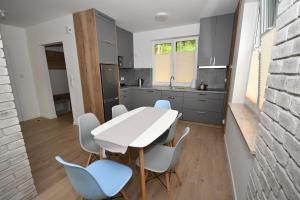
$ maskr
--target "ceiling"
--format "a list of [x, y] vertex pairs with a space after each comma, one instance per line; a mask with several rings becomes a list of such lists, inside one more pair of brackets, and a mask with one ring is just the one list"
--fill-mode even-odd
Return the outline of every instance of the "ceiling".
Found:
[[[234, 12], [239, 0], [0, 0], [0, 9], [5, 10], [6, 19], [0, 19], [0, 23], [8, 24], [17, 26], [26, 27], [40, 23], [72, 13], [90, 8], [95, 8], [112, 17], [116, 20], [118, 25], [133, 32], [143, 31], [182, 25], [195, 23], [199, 22], [199, 18], [230, 13]], [[167, 12], [169, 15], [169, 19], [164, 22], [158, 22], [154, 20], [154, 15], [158, 12]]]

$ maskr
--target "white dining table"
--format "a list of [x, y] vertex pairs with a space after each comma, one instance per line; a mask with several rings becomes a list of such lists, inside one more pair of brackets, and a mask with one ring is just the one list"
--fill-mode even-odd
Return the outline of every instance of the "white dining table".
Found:
[[130, 111], [110, 120], [91, 131], [94, 136], [95, 141], [105, 150], [114, 152], [125, 153], [128, 147], [139, 148], [140, 170], [141, 198], [145, 200], [147, 199], [146, 186], [145, 174], [144, 165], [144, 148], [148, 146], [164, 133], [171, 125], [175, 120], [179, 112], [175, 110], [168, 110], [150, 107], [140, 107]]

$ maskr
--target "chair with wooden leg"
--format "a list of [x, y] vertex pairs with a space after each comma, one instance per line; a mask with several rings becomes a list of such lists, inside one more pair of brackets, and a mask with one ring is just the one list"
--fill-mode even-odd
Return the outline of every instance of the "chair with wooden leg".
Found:
[[94, 162], [85, 168], [79, 165], [66, 162], [59, 156], [54, 157], [58, 162], [64, 166], [66, 172], [71, 184], [78, 193], [85, 199], [93, 200], [104, 199], [114, 197], [119, 194], [126, 200], [128, 200], [127, 196], [123, 189], [128, 182], [132, 176], [132, 170], [128, 166], [109, 160], [99, 160]]
[[[191, 129], [187, 126], [184, 130], [182, 135], [175, 147], [172, 147], [158, 144], [146, 150], [144, 154], [144, 168], [150, 172], [156, 173], [161, 175], [163, 174], [165, 175], [165, 179], [168, 196], [168, 200], [172, 200], [172, 195], [170, 183], [170, 179], [171, 175], [175, 172], [176, 165], [178, 164], [184, 139]], [[136, 163], [139, 167], [140, 165], [139, 158], [138, 160], [137, 158]], [[178, 176], [175, 176], [178, 178], [179, 184], [181, 184], [181, 182]], [[154, 176], [159, 179], [159, 176]]]
[[96, 143], [92, 134], [91, 133], [92, 130], [100, 125], [100, 123], [97, 118], [93, 113], [87, 113], [78, 117], [79, 133], [79, 139], [82, 149], [89, 153], [90, 153], [87, 163], [88, 166], [92, 161], [97, 159], [97, 157], [100, 157], [100, 146]]

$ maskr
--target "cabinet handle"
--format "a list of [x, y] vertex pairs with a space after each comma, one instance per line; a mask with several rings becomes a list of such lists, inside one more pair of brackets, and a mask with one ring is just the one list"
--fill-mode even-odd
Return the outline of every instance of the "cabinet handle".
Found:
[[199, 111], [196, 113], [201, 114], [205, 114], [207, 112]]
[[151, 92], [151, 93], [155, 91], [151, 90], [148, 90], [147, 92]]
[[198, 101], [200, 101], [205, 102], [206, 100], [199, 99]]
[[107, 40], [103, 40], [104, 43], [109, 43], [107, 44], [113, 45], [113, 43], [111, 41]]
[[175, 99], [175, 97], [169, 96], [168, 95], [168, 99]]
[[205, 93], [199, 93], [199, 95], [208, 95]]

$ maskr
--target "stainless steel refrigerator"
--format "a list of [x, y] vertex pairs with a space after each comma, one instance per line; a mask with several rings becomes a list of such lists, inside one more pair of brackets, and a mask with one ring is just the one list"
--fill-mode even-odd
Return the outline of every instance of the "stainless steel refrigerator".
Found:
[[112, 113], [111, 108], [114, 106], [119, 104], [119, 98], [118, 94], [119, 86], [119, 70], [118, 65], [114, 64], [100, 64], [101, 77], [102, 85], [103, 102], [104, 110], [104, 117], [106, 122], [112, 118]]

